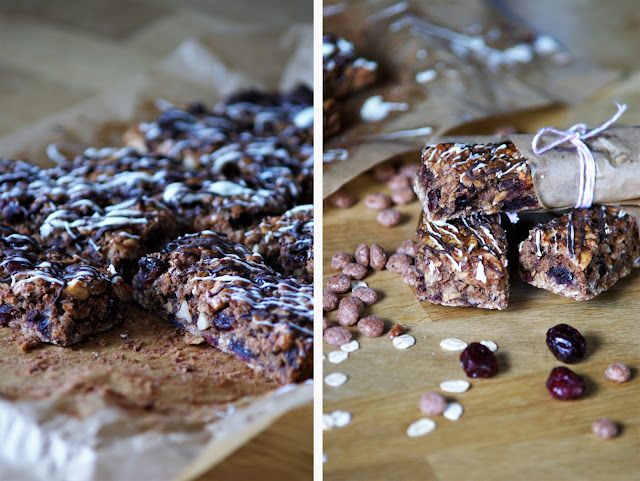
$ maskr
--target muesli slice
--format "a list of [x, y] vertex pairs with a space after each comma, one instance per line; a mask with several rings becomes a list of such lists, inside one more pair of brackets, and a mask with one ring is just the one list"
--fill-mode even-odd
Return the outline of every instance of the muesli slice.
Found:
[[128, 288], [112, 266], [101, 268], [91, 266], [78, 256], [72, 256], [54, 249], [42, 251], [33, 238], [16, 232], [4, 226], [0, 226], [0, 324], [5, 324], [12, 328], [21, 330], [28, 341], [37, 341], [67, 346], [80, 342], [89, 336], [108, 329], [121, 321], [128, 304]]
[[634, 266], [640, 266], [640, 237], [636, 220], [621, 209], [611, 206], [594, 206], [587, 209], [575, 209], [559, 218], [538, 226], [531, 230], [529, 236], [519, 245], [520, 265], [520, 275], [524, 281], [557, 294], [579, 300], [588, 300], [611, 287], [621, 278], [629, 274]]
[[358, 91], [370, 85], [376, 80], [378, 67], [376, 62], [370, 61], [356, 55], [353, 43], [343, 38], [328, 34], [324, 34], [322, 50], [323, 56], [323, 95], [324, 99], [334, 98], [338, 99]]
[[313, 205], [307, 204], [292, 209], [277, 217], [267, 217], [255, 228], [247, 232], [243, 243], [252, 250], [258, 253], [263, 257], [266, 264], [281, 273], [303, 279], [307, 283], [313, 283], [313, 267], [314, 251], [313, 246], [314, 214]]
[[126, 132], [124, 138], [125, 144], [142, 152], [154, 152], [175, 158], [190, 168], [198, 168], [200, 155], [210, 154], [225, 145], [250, 137], [276, 137], [292, 146], [313, 143], [313, 93], [306, 87], [300, 86], [288, 92], [269, 92], [253, 90], [238, 93], [229, 97], [211, 109], [201, 103], [193, 103], [184, 108], [172, 107], [162, 112], [154, 121], [137, 125]]
[[519, 211], [541, 207], [534, 189], [531, 171], [525, 159], [511, 142], [490, 144], [470, 144], [448, 143], [428, 146], [423, 150], [422, 159], [415, 176], [414, 189], [430, 220], [452, 219], [467, 216], [474, 213], [489, 214]]
[[54, 247], [79, 256], [96, 266], [113, 266], [129, 280], [137, 271], [137, 260], [144, 255], [157, 250], [170, 240], [178, 236], [178, 231], [174, 214], [160, 201], [147, 197], [138, 197], [107, 206], [103, 208], [88, 199], [82, 199], [60, 206], [46, 217], [39, 226], [36, 236], [44, 246]]
[[312, 375], [313, 321], [313, 287], [282, 276], [265, 265], [261, 256], [252, 252], [245, 246], [215, 232], [206, 231], [184, 236], [168, 244], [161, 252], [142, 258], [139, 263], [140, 269], [133, 281], [134, 299], [144, 307], [193, 334], [201, 336], [210, 344], [283, 383], [302, 381]]
[[508, 302], [509, 290], [506, 234], [497, 215], [489, 216], [478, 215], [449, 221], [431, 221], [423, 211], [417, 232], [416, 267], [420, 275], [416, 288], [418, 300], [449, 306], [469, 306], [493, 309], [506, 309]]

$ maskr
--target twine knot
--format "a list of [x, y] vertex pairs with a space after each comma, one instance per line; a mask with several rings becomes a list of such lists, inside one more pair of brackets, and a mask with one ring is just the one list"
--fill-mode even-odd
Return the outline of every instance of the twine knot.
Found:
[[[532, 149], [535, 154], [539, 155], [558, 147], [566, 143], [572, 144], [578, 154], [580, 162], [580, 183], [578, 199], [574, 208], [587, 208], [592, 205], [594, 196], [595, 189], [596, 169], [595, 160], [591, 151], [584, 141], [601, 133], [615, 123], [626, 110], [628, 105], [621, 105], [616, 102], [618, 110], [613, 117], [598, 127], [589, 131], [586, 125], [582, 123], [574, 125], [565, 131], [559, 130], [552, 127], [545, 127], [539, 130], [532, 140]], [[538, 145], [543, 135], [557, 135], [558, 139], [546, 145], [539, 147]]]

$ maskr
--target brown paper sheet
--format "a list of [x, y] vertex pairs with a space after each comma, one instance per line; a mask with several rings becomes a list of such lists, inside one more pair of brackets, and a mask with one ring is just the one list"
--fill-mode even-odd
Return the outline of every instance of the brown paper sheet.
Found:
[[[107, 333], [68, 349], [49, 345], [22, 354], [17, 344], [18, 334], [7, 328], [0, 328], [0, 474], [2, 480], [74, 480], [187, 479], [205, 471], [290, 410], [313, 401], [312, 383], [279, 387], [274, 382], [255, 374], [240, 362], [205, 345], [191, 345], [189, 336], [137, 309], [135, 316]], [[311, 25], [273, 31], [243, 32], [235, 37], [227, 35], [223, 44], [215, 36], [186, 40], [153, 71], [135, 75], [104, 93], [0, 139], [0, 151], [4, 157], [28, 159], [42, 165], [50, 165], [45, 152], [51, 142], [65, 141], [71, 151], [87, 146], [121, 145], [122, 132], [130, 123], [154, 117], [154, 103], [159, 97], [176, 104], [199, 100], [213, 104], [229, 92], [252, 86], [282, 89], [312, 79], [308, 57], [301, 53], [310, 49]], [[253, 51], [270, 62], [253, 62], [245, 57]]]
[[[636, 198], [640, 189], [640, 127], [613, 127], [585, 142], [593, 154], [596, 162], [596, 177], [594, 197], [594, 203], [601, 204], [621, 203], [626, 200]], [[533, 135], [511, 135], [506, 137], [512, 141], [523, 155], [531, 168], [537, 196], [544, 208], [552, 210], [568, 208], [574, 206], [579, 195], [580, 163], [576, 150], [569, 148], [557, 148], [537, 156], [532, 149]]]
[[[492, 9], [488, 3], [471, 0], [397, 2], [393, 0], [359, 0], [350, 2], [331, 2], [325, 5], [324, 31], [352, 39], [358, 55], [378, 62], [381, 78], [377, 84], [345, 102], [348, 126], [343, 133], [325, 143], [325, 150], [345, 148], [348, 152], [347, 160], [329, 162], [324, 165], [323, 193], [325, 197], [359, 174], [395, 154], [421, 149], [426, 142], [456, 126], [476, 119], [549, 105], [557, 102], [574, 103], [592, 94], [613, 80], [618, 74], [577, 61], [559, 44], [549, 50], [539, 49], [527, 60], [529, 41], [536, 36], [523, 25], [519, 25]], [[382, 95], [385, 101], [407, 103], [407, 111], [392, 112], [380, 122], [360, 122], [359, 110], [365, 100], [374, 95]], [[432, 127], [431, 133], [395, 140], [376, 141], [370, 136], [414, 129]], [[428, 70], [436, 71], [436, 78], [422, 85], [416, 81], [416, 74]], [[509, 54], [499, 53], [513, 47]]]

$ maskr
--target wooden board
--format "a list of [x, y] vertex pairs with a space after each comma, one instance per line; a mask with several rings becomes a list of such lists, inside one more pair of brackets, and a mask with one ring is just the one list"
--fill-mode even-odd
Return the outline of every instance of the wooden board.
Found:
[[[380, 315], [388, 327], [400, 322], [418, 342], [406, 351], [395, 350], [387, 336], [374, 339], [357, 337], [362, 347], [341, 364], [324, 363], [324, 376], [338, 370], [350, 378], [342, 387], [324, 387], [324, 414], [343, 409], [354, 415], [350, 425], [324, 432], [324, 480], [471, 480], [484, 479], [625, 480], [640, 479], [640, 380], [637, 375], [640, 362], [640, 268], [609, 291], [588, 302], [578, 303], [513, 279], [509, 307], [503, 311], [445, 307], [416, 302], [413, 289], [405, 285], [398, 274], [370, 271], [364, 281], [379, 293], [379, 301], [362, 313]], [[324, 281], [335, 272], [330, 266], [332, 253], [342, 250], [353, 253], [359, 243], [379, 243], [390, 255], [404, 238], [414, 239], [420, 207], [418, 201], [402, 207], [403, 223], [393, 228], [383, 228], [375, 221], [377, 212], [365, 208], [364, 196], [371, 191], [390, 192], [385, 185], [375, 183], [369, 174], [363, 174], [345, 187], [360, 200], [350, 209], [337, 209], [324, 202]], [[459, 353], [442, 351], [438, 342], [451, 336], [468, 342], [490, 340], [498, 343], [499, 374], [491, 379], [471, 380], [472, 388], [466, 393], [446, 396], [463, 404], [465, 412], [457, 422], [436, 416], [437, 429], [422, 437], [407, 437], [406, 427], [423, 416], [416, 405], [423, 391], [438, 390], [441, 381], [466, 378], [459, 364]], [[570, 367], [587, 380], [587, 394], [580, 400], [563, 402], [550, 399], [544, 384], [551, 368], [560, 365], [544, 344], [547, 329], [561, 322], [569, 323], [585, 335], [588, 345], [586, 358]], [[620, 438], [602, 441], [591, 433], [591, 421], [606, 416], [623, 426]], [[626, 362], [635, 370], [631, 382], [619, 385], [603, 379], [604, 369], [614, 361]], [[471, 128], [462, 133], [480, 133], [483, 129]], [[324, 344], [325, 354], [338, 348]], [[335, 312], [327, 316], [335, 322]]]

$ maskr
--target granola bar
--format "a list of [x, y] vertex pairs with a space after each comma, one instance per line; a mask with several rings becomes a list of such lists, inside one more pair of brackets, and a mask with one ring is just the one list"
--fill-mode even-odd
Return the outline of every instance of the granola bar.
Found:
[[430, 220], [460, 218], [474, 213], [489, 214], [500, 212], [513, 212], [541, 207], [534, 189], [531, 171], [525, 159], [511, 142], [496, 144], [469, 144], [447, 143], [429, 146], [423, 150], [422, 159], [415, 176], [414, 189]]
[[42, 250], [33, 238], [16, 232], [4, 226], [0, 226], [0, 324], [5, 324], [12, 328], [21, 330], [27, 339], [66, 346], [82, 341], [91, 335], [108, 329], [120, 321], [126, 309], [128, 292], [122, 279], [111, 266], [103, 268], [91, 266], [77, 256], [71, 256], [54, 249]]
[[167, 245], [161, 252], [142, 258], [139, 263], [140, 269], [133, 281], [134, 299], [144, 307], [195, 335], [203, 336], [208, 343], [285, 383], [304, 380], [312, 374], [313, 321], [313, 287], [282, 276], [264, 264], [260, 255], [218, 233], [207, 231], [196, 234], [186, 235]]
[[376, 80], [377, 72], [377, 63], [356, 56], [353, 43], [345, 39], [326, 33], [323, 37], [323, 95], [324, 99], [333, 98], [339, 99], [358, 91], [370, 85]]
[[431, 221], [423, 211], [417, 233], [416, 267], [419, 274], [419, 279], [416, 287], [418, 300], [449, 306], [469, 306], [493, 309], [506, 309], [509, 292], [507, 250], [506, 234], [497, 215], [489, 216], [478, 215], [447, 221]]
[[555, 293], [578, 300], [588, 300], [611, 287], [621, 278], [629, 274], [633, 266], [640, 266], [640, 237], [636, 220], [625, 212], [615, 207], [595, 206], [588, 209], [575, 209], [559, 218], [538, 226], [531, 230], [529, 236], [519, 245], [520, 265], [520, 275], [524, 281]]
[[170, 240], [178, 236], [178, 231], [173, 213], [162, 203], [152, 198], [138, 197], [102, 208], [88, 199], [82, 199], [60, 206], [49, 214], [39, 226], [36, 236], [44, 246], [51, 246], [79, 256], [89, 261], [94, 266], [113, 266], [129, 280], [137, 271], [137, 260], [144, 255], [157, 250]]
[[267, 217], [254, 229], [247, 232], [243, 243], [248, 247], [262, 256], [267, 264], [275, 270], [284, 274], [297, 277], [308, 283], [313, 283], [313, 263], [314, 255], [313, 244], [314, 214], [313, 205], [302, 205], [288, 211], [281, 216], [275, 217]]
[[172, 107], [162, 112], [155, 121], [137, 125], [126, 132], [124, 138], [125, 144], [134, 148], [143, 153], [154, 152], [181, 160], [188, 168], [196, 168], [200, 166], [200, 156], [213, 153], [219, 148], [232, 143], [258, 137], [262, 138], [275, 137], [293, 147], [312, 144], [313, 136], [313, 94], [307, 87], [301, 86], [288, 93], [273, 93], [254, 90], [239, 93], [228, 98], [211, 109], [201, 103], [193, 103], [184, 108]]
[[197, 173], [186, 169], [181, 162], [154, 153], [142, 154], [129, 147], [119, 148], [108, 147], [100, 149], [89, 148], [72, 160], [61, 163], [56, 167], [45, 171], [49, 179], [69, 193], [70, 199], [90, 199], [99, 203], [103, 206], [139, 196], [155, 196], [161, 193], [167, 185], [200, 175]]
[[345, 39], [328, 34], [323, 36], [323, 137], [327, 139], [340, 131], [342, 127], [342, 113], [339, 107], [339, 101], [373, 84], [377, 77], [377, 63], [356, 56], [353, 44]]

